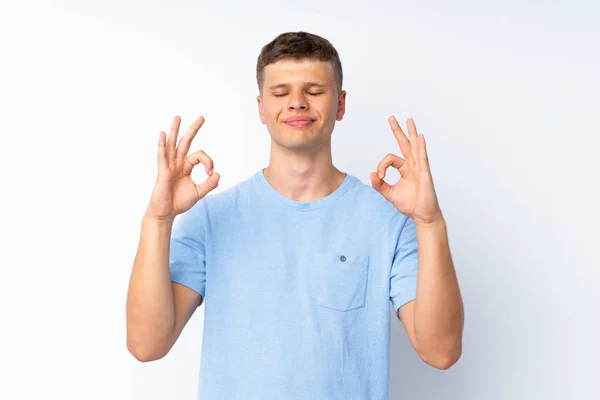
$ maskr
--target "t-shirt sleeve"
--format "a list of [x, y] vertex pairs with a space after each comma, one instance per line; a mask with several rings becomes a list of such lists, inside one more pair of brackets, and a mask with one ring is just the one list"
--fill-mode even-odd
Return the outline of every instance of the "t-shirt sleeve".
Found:
[[199, 306], [204, 302], [206, 277], [205, 236], [205, 230], [206, 212], [203, 198], [187, 211], [177, 217], [172, 231], [170, 243], [169, 264], [171, 281], [184, 285], [197, 292], [203, 296]]
[[391, 268], [390, 281], [390, 298], [397, 316], [399, 308], [403, 305], [416, 298], [416, 290], [418, 266], [418, 253], [416, 231], [414, 221], [410, 218], [402, 215], [405, 221], [397, 238], [394, 255]]

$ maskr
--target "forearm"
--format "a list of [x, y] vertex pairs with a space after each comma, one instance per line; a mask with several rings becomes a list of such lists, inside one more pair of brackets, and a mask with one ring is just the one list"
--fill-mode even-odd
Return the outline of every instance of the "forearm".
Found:
[[160, 222], [144, 216], [139, 244], [131, 274], [127, 300], [127, 345], [132, 353], [136, 353], [142, 358], [158, 358], [163, 351], [162, 347], [167, 346], [174, 328], [174, 303], [169, 270], [169, 250], [173, 221]]
[[437, 360], [447, 360], [451, 363], [455, 362], [460, 356], [462, 348], [463, 314], [463, 306], [457, 279], [450, 252], [445, 220], [441, 219], [431, 224], [416, 224], [416, 229], [419, 253], [417, 291], [414, 312], [414, 325], [416, 339], [422, 356]]

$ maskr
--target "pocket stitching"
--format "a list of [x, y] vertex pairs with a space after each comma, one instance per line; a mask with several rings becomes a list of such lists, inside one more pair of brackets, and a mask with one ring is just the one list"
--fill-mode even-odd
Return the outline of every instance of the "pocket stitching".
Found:
[[[318, 264], [318, 275], [317, 273], [318, 284], [316, 298], [317, 305], [321, 307], [341, 312], [351, 311], [362, 308], [366, 305], [366, 296], [368, 285], [368, 275], [370, 264], [370, 260], [369, 256], [347, 255], [345, 263], [340, 260], [341, 254], [325, 253], [318, 253], [317, 260]], [[356, 265], [356, 274], [360, 274], [359, 281], [356, 285], [361, 285], [357, 288], [361, 290], [360, 294], [355, 293], [352, 299], [344, 302], [344, 299], [336, 298], [328, 298], [327, 295], [332, 293], [327, 291], [325, 286], [332, 287], [330, 280], [336, 278], [336, 276], [326, 275], [336, 267], [332, 265], [336, 259], [338, 263], [348, 264], [342, 273], [348, 272], [349, 265]], [[356, 303], [357, 296], [361, 299]], [[344, 307], [340, 304], [346, 304]], [[346, 294], [346, 298], [350, 296]], [[339, 294], [344, 295], [344, 293]]]

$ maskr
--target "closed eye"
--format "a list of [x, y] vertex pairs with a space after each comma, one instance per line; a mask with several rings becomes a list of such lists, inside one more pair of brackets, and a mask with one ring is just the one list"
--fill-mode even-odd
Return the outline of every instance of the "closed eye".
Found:
[[[313, 96], [317, 96], [323, 94], [323, 92], [318, 92], [314, 93], [312, 92], [308, 92], [309, 95]], [[275, 97], [282, 97], [287, 95], [287, 93], [283, 93], [285, 94], [274, 94]]]

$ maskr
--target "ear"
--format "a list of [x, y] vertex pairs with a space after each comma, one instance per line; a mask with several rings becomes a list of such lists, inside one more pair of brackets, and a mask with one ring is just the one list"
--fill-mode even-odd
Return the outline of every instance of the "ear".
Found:
[[257, 100], [259, 112], [259, 114], [262, 124], [266, 124], [265, 116], [264, 113], [264, 109], [262, 99], [261, 95], [257, 96]]
[[338, 100], [337, 111], [336, 118], [337, 122], [342, 120], [345, 113], [345, 109], [346, 105], [345, 106], [346, 96], [346, 91], [343, 90], [340, 94], [340, 96]]

